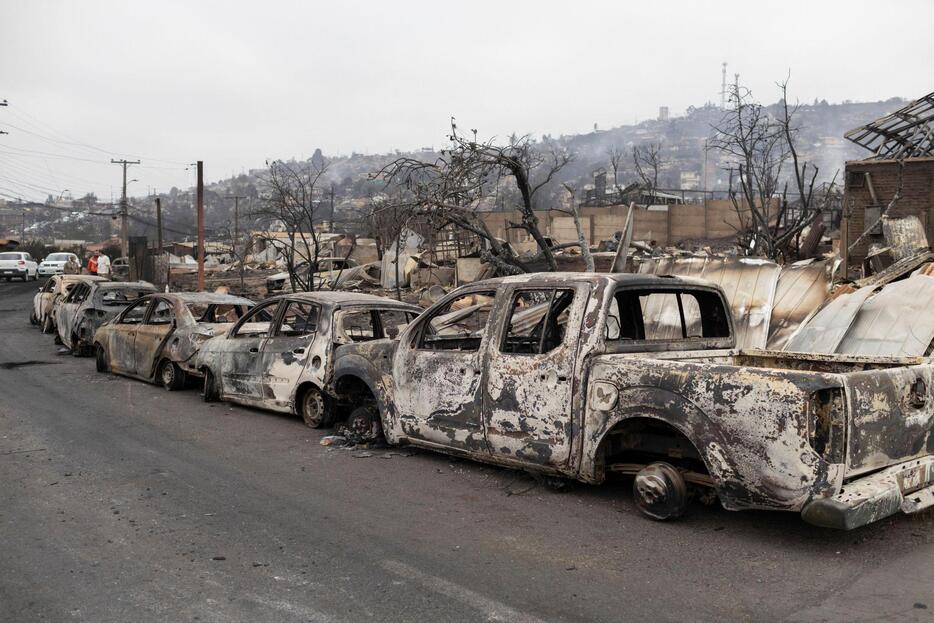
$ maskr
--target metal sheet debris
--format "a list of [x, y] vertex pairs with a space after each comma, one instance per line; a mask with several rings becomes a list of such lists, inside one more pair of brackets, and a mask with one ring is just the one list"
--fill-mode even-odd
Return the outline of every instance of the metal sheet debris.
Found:
[[841, 262], [838, 258], [827, 260], [806, 260], [783, 267], [778, 279], [769, 329], [767, 346], [769, 350], [781, 350], [797, 328], [827, 300], [830, 294], [833, 276]]

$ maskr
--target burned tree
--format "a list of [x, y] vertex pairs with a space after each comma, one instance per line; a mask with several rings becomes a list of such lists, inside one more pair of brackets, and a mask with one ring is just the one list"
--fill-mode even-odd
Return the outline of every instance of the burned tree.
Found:
[[520, 219], [508, 223], [509, 228], [525, 230], [538, 246], [538, 258], [544, 259], [550, 271], [558, 270], [553, 250], [541, 230], [535, 212], [537, 197], [553, 180], [558, 172], [571, 161], [571, 156], [556, 147], [538, 145], [528, 136], [510, 138], [505, 145], [499, 145], [492, 139], [482, 142], [477, 139], [475, 130], [471, 130], [472, 138], [462, 136], [452, 118], [449, 148], [443, 150], [437, 160], [430, 163], [407, 157], [395, 160], [375, 174], [389, 186], [404, 190], [399, 196], [411, 214], [427, 217], [436, 230], [451, 225], [472, 233], [487, 243], [484, 257], [503, 273], [529, 272], [528, 263], [515, 255], [508, 246], [494, 236], [481, 218], [480, 206], [499, 200], [513, 204], [520, 215]]
[[393, 268], [395, 272], [394, 279], [397, 300], [401, 300], [401, 276], [399, 272], [401, 239], [404, 232], [408, 229], [415, 210], [412, 194], [403, 188], [395, 188], [393, 195], [379, 195], [371, 199], [368, 214], [366, 219], [370, 229], [377, 241], [379, 248], [387, 250], [394, 245], [394, 255]]
[[578, 239], [578, 244], [580, 251], [585, 263], [585, 268], [586, 272], [595, 272], [595, 263], [589, 246], [587, 237], [584, 232], [580, 217], [580, 212], [579, 207], [576, 201], [576, 189], [568, 183], [562, 184], [569, 196], [569, 208], [565, 210], [557, 208], [555, 210], [569, 215], [573, 218]]
[[[238, 294], [243, 294], [244, 288], [246, 259], [252, 252], [252, 242], [248, 231], [241, 230], [239, 222], [239, 213], [235, 213], [234, 222], [228, 221], [221, 226], [219, 232], [222, 238], [230, 247], [230, 255], [233, 261], [237, 266], [239, 281], [239, 289]], [[248, 215], [254, 213], [252, 209], [247, 211]]]
[[[724, 115], [719, 125], [715, 126], [711, 146], [727, 155], [733, 163], [729, 170], [729, 196], [743, 224], [739, 239], [748, 251], [775, 259], [787, 257], [793, 254], [793, 247], [802, 231], [816, 221], [834, 188], [835, 177], [819, 198], [815, 195], [814, 188], [819, 172], [817, 165], [801, 160], [797, 143], [799, 129], [794, 120], [799, 106], [787, 104], [787, 80], [779, 85], [783, 96], [776, 116], [770, 115], [768, 109], [754, 100], [750, 91], [736, 82], [730, 89], [731, 107]], [[783, 168], [790, 162], [792, 169], [790, 175], [798, 197], [796, 201], [788, 201], [788, 177]]]
[[[265, 187], [265, 193], [253, 215], [266, 229], [260, 237], [276, 249], [285, 262], [293, 291], [311, 291], [315, 289], [314, 277], [321, 249], [318, 234], [314, 227], [316, 212], [321, 203], [318, 192], [327, 168], [327, 162], [286, 162], [276, 160], [267, 163], [268, 169], [262, 181]], [[284, 237], [276, 236], [280, 232], [285, 233]]]
[[[653, 193], [657, 190], [659, 173], [662, 164], [662, 160], [660, 155], [661, 147], [660, 143], [651, 143], [641, 146], [634, 146], [632, 152], [633, 163], [637, 174], [644, 186], [648, 187]], [[614, 166], [614, 177], [615, 175], [615, 164]]]

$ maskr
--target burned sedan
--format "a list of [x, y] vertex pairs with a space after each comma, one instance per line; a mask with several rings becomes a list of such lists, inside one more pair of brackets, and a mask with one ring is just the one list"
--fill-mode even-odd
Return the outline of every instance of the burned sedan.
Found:
[[422, 310], [415, 306], [372, 295], [343, 292], [315, 292], [280, 295], [258, 304], [227, 333], [209, 340], [202, 345], [197, 357], [197, 366], [204, 376], [203, 398], [207, 401], [221, 399], [277, 411], [300, 414], [307, 425], [315, 428], [331, 423], [336, 413], [330, 409], [329, 393], [333, 375], [332, 357], [335, 346], [386, 338], [393, 339]]
[[880, 357], [735, 350], [734, 324], [722, 289], [701, 280], [626, 274], [553, 273], [522, 275], [478, 282], [453, 291], [408, 326], [399, 339], [342, 346], [335, 356], [335, 397], [354, 408], [352, 420], [374, 418], [391, 444], [410, 444], [483, 461], [597, 484], [613, 473], [632, 476], [635, 503], [644, 514], [657, 519], [681, 516], [692, 496], [721, 503], [727, 510], [764, 509], [800, 512], [804, 520], [821, 526], [851, 529], [901, 511], [911, 514], [934, 504], [934, 364], [922, 357]]
[[73, 288], [56, 309], [55, 321], [57, 332], [57, 340], [77, 356], [90, 355], [90, 348], [95, 333], [98, 327], [121, 312], [127, 305], [144, 295], [156, 292], [156, 287], [147, 282], [122, 282], [96, 281], [83, 279]]
[[117, 316], [97, 329], [93, 341], [97, 370], [101, 372], [107, 371], [160, 384], [168, 390], [183, 389], [190, 375], [201, 376], [194, 363], [194, 358], [202, 344], [216, 335], [222, 335], [253, 307], [254, 303], [248, 299], [231, 295], [203, 293], [164, 293], [147, 295], [132, 303]]

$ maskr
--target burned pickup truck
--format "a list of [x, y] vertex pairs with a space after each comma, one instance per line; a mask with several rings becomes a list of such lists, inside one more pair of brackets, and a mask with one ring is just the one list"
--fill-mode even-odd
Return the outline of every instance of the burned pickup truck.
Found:
[[720, 501], [727, 510], [766, 509], [800, 512], [806, 521], [823, 526], [850, 529], [901, 511], [909, 513], [934, 505], [933, 365], [920, 358], [884, 358], [736, 350], [732, 320], [722, 290], [708, 282], [643, 275], [554, 273], [516, 276], [480, 282], [454, 290], [409, 325], [397, 342], [381, 341], [341, 346], [334, 361], [337, 399], [354, 407], [354, 418], [378, 420], [389, 444], [410, 444], [497, 464], [600, 484], [611, 473], [634, 475], [635, 504], [647, 515], [660, 520], [682, 514], [693, 496]]

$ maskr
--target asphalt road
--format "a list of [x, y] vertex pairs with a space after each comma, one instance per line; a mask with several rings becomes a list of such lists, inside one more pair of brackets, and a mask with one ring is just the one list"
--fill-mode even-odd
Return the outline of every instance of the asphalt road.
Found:
[[934, 514], [894, 517], [852, 533], [814, 529], [792, 514], [728, 511], [696, 505], [681, 521], [660, 524], [640, 517], [625, 483], [556, 493], [523, 474], [420, 452], [334, 449], [318, 444], [324, 433], [305, 428], [299, 419], [227, 405], [204, 405], [195, 390], [171, 393], [140, 382], [94, 372], [93, 360], [57, 355], [51, 339], [28, 325], [27, 311], [37, 284], [1, 283], [0, 288], [0, 621], [650, 621], [719, 620], [934, 621]]

